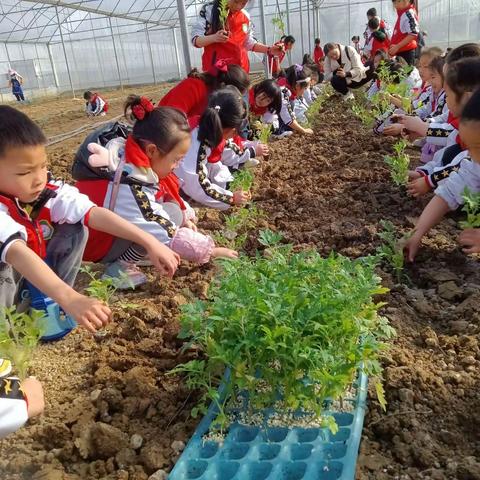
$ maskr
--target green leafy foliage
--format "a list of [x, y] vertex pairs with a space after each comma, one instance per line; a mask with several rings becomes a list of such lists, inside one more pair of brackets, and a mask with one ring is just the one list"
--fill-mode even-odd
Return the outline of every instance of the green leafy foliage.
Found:
[[280, 243], [283, 238], [283, 236], [281, 233], [272, 231], [273, 230], [265, 229], [267, 230], [262, 230], [259, 234], [258, 239], [260, 244], [267, 247], [271, 247], [276, 245]]
[[226, 24], [229, 13], [229, 11], [228, 0], [219, 0], [219, 5], [218, 9], [219, 13], [219, 20], [224, 30], [228, 29]]
[[465, 188], [462, 197], [464, 201], [464, 205], [462, 211], [466, 213], [467, 217], [465, 221], [459, 222], [461, 229], [476, 228], [480, 228], [480, 193], [475, 193], [471, 192], [468, 188]]
[[[190, 339], [190, 345], [200, 346], [205, 352], [206, 360], [193, 360], [174, 370], [185, 374], [189, 387], [205, 389], [202, 401], [194, 413], [205, 412], [207, 402], [216, 402], [220, 412], [216, 422], [221, 429], [228, 425], [228, 413], [239, 392], [247, 392], [249, 400], [249, 408], [252, 412], [275, 406], [283, 411], [288, 412], [300, 410], [314, 414], [334, 431], [336, 427], [333, 417], [325, 416], [324, 403], [327, 399], [337, 399], [343, 396], [361, 367], [369, 374], [379, 375], [382, 370], [377, 356], [386, 348], [385, 340], [395, 334], [386, 319], [377, 314], [380, 305], [373, 302], [373, 296], [387, 292], [374, 272], [375, 263], [372, 259], [354, 260], [335, 255], [323, 259], [316, 251], [293, 252], [291, 244], [270, 248], [271, 254], [268, 258], [254, 258], [242, 257], [234, 262], [223, 261], [223, 272], [210, 287], [209, 295], [211, 302], [199, 301], [185, 306], [181, 319], [182, 329], [181, 337]], [[226, 399], [221, 401], [216, 387], [220, 382], [226, 368], [230, 368], [230, 375], [225, 379]], [[261, 234], [266, 243], [272, 243], [273, 232]]]
[[285, 13], [281, 11], [278, 15], [272, 18], [271, 22], [274, 27], [275, 30], [276, 28], [283, 37], [285, 34], [285, 23], [283, 19], [284, 19]]
[[7, 308], [3, 306], [0, 311], [0, 358], [5, 358], [10, 359], [17, 370], [20, 379], [26, 378], [27, 373], [32, 354], [45, 330], [45, 321], [44, 312], [36, 310], [32, 310], [30, 314], [25, 312], [21, 313], [16, 312], [16, 307]]
[[215, 232], [212, 236], [217, 244], [226, 247], [236, 250], [242, 249], [248, 237], [248, 232], [254, 229], [259, 219], [265, 214], [255, 206], [251, 204], [248, 207], [242, 208], [231, 214], [225, 217], [225, 227], [219, 232]]
[[372, 110], [367, 108], [367, 107], [358, 102], [354, 102], [352, 105], [352, 111], [361, 121], [365, 126], [370, 127], [372, 126], [374, 122], [376, 117]]
[[272, 132], [272, 125], [268, 124], [262, 124], [257, 134], [257, 138], [261, 143], [266, 144], [269, 142]]
[[[104, 277], [106, 278], [98, 278], [98, 272], [93, 272], [90, 266], [86, 266], [81, 269], [81, 272], [86, 274], [90, 280], [89, 285], [85, 289], [89, 296], [96, 298], [109, 306], [113, 297], [118, 289], [120, 284], [124, 282], [130, 283], [132, 289], [134, 288], [129, 278], [126, 274], [121, 275], [120, 278]], [[124, 307], [129, 305], [121, 303], [119, 304]]]
[[385, 163], [390, 167], [391, 171], [391, 176], [395, 184], [399, 185], [403, 185], [407, 183], [408, 177], [408, 170], [410, 162], [410, 156], [404, 152], [407, 145], [406, 141], [402, 139], [393, 145], [393, 147], [395, 154], [394, 156], [385, 156], [384, 159]]
[[246, 168], [243, 168], [234, 173], [234, 180], [230, 184], [230, 190], [233, 191], [241, 190], [245, 191], [249, 191], [253, 185], [254, 175], [250, 169]]
[[330, 84], [322, 85], [322, 90], [317, 96], [308, 109], [306, 113], [307, 121], [306, 126], [311, 126], [314, 122], [326, 101], [331, 97], [333, 93], [333, 89]]
[[383, 244], [377, 248], [377, 255], [386, 262], [390, 266], [394, 273], [399, 284], [406, 276], [404, 272], [404, 254], [403, 247], [410, 234], [398, 236], [395, 226], [389, 221], [381, 220], [380, 224], [383, 230], [377, 234], [380, 239], [383, 240]]

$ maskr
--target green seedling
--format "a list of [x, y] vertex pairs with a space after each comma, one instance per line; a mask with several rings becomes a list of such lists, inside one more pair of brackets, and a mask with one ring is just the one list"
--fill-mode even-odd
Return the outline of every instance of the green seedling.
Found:
[[465, 188], [462, 196], [464, 203], [462, 211], [466, 213], [467, 217], [465, 221], [460, 221], [459, 224], [462, 229], [475, 228], [480, 228], [480, 193], [475, 193], [471, 192], [468, 188]]
[[248, 191], [252, 188], [254, 177], [254, 175], [251, 170], [247, 168], [243, 168], [234, 173], [234, 180], [230, 183], [230, 187], [231, 191], [235, 191], [239, 190]]
[[265, 229], [267, 230], [263, 230], [259, 233], [258, 240], [261, 245], [268, 247], [272, 247], [278, 244], [282, 241], [284, 237], [281, 233], [272, 231], [273, 230]]
[[353, 113], [358, 117], [365, 126], [370, 127], [372, 126], [375, 120], [375, 114], [364, 106], [359, 103], [353, 103], [352, 108]]
[[385, 163], [390, 167], [391, 171], [391, 177], [395, 184], [399, 185], [403, 185], [407, 183], [408, 179], [408, 172], [410, 161], [409, 155], [405, 153], [405, 149], [407, 145], [406, 141], [402, 139], [393, 145], [393, 147], [395, 154], [394, 156], [385, 156], [384, 159]]
[[411, 234], [409, 234], [398, 237], [397, 232], [394, 225], [390, 221], [381, 220], [380, 224], [383, 230], [376, 235], [384, 242], [377, 249], [377, 255], [389, 265], [394, 273], [398, 283], [401, 283], [406, 277], [404, 270], [405, 261], [403, 247]]
[[227, 28], [226, 24], [229, 13], [229, 11], [228, 0], [220, 0], [219, 3], [218, 9], [219, 13], [219, 21], [223, 29], [226, 30]]
[[281, 33], [281, 37], [285, 35], [285, 24], [283, 19], [285, 14], [281, 11], [278, 15], [272, 18], [271, 22], [274, 27], [274, 28], [278, 29], [279, 33]]
[[[187, 384], [195, 388], [203, 388], [203, 398], [193, 413], [205, 412], [208, 402], [215, 402], [220, 412], [214, 423], [220, 430], [228, 427], [228, 414], [234, 405], [239, 392], [246, 392], [249, 400], [248, 407], [250, 413], [274, 407], [276, 411], [289, 412], [300, 410], [311, 413], [334, 432], [338, 430], [335, 420], [324, 412], [324, 404], [327, 399], [339, 399], [345, 394], [359, 369], [363, 369], [369, 374], [380, 376], [381, 370], [379, 354], [386, 349], [385, 341], [395, 333], [386, 320], [377, 313], [381, 305], [372, 301], [375, 295], [386, 293], [374, 271], [375, 263], [333, 255], [323, 259], [315, 250], [295, 253], [291, 249], [273, 248], [269, 257], [250, 258], [243, 256], [234, 262], [225, 261], [220, 276], [211, 284], [209, 294], [210, 301], [198, 301], [185, 306], [181, 317], [182, 331], [180, 336], [205, 352], [205, 360], [194, 360], [179, 367], [173, 372], [185, 374]], [[215, 387], [219, 384], [226, 369], [231, 373], [224, 380], [226, 399], [221, 399]], [[269, 243], [273, 234], [264, 232], [261, 237]]]
[[269, 124], [262, 124], [258, 132], [258, 136], [257, 137], [260, 142], [266, 145], [269, 141], [272, 133], [272, 126]]
[[10, 359], [17, 370], [19, 378], [22, 380], [26, 378], [32, 355], [45, 329], [45, 317], [43, 312], [36, 310], [31, 310], [30, 314], [24, 312], [19, 314], [14, 307], [7, 308], [3, 306], [0, 311], [0, 357]]

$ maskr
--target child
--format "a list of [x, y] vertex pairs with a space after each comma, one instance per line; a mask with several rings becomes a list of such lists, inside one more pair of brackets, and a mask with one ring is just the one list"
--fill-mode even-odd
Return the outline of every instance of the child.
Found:
[[281, 113], [278, 117], [279, 121], [279, 126], [278, 130], [274, 131], [274, 135], [281, 135], [285, 131], [292, 131], [297, 133], [309, 135], [313, 134], [313, 130], [301, 126], [297, 119], [294, 111], [295, 105], [295, 100], [302, 97], [304, 92], [309, 85], [310, 79], [310, 73], [308, 69], [300, 65], [296, 64], [288, 68], [285, 72], [285, 77], [278, 81], [282, 91], [282, 108]]
[[85, 91], [84, 94], [84, 98], [86, 101], [86, 112], [87, 116], [105, 116], [108, 111], [109, 104], [97, 93], [93, 93], [90, 91]]
[[[103, 179], [99, 176], [93, 179], [86, 174], [82, 176], [81, 169], [76, 167], [77, 187], [98, 204], [107, 206], [123, 218], [151, 235], [187, 260], [205, 264], [213, 257], [224, 256], [235, 257], [237, 252], [222, 248], [216, 248], [211, 238], [196, 231], [194, 210], [180, 197], [178, 178], [172, 173], [190, 149], [190, 128], [185, 114], [171, 107], [155, 107], [147, 98], [131, 95], [125, 105], [125, 114], [130, 110], [135, 122], [132, 132], [125, 138], [121, 136], [110, 140], [105, 147], [95, 143], [89, 143], [88, 148], [93, 154], [89, 159], [90, 164], [99, 167], [106, 167], [114, 174], [113, 178]], [[128, 275], [131, 281], [137, 285], [145, 282], [146, 278], [134, 264], [145, 259], [146, 253], [144, 249], [131, 242], [120, 241], [112, 236], [90, 230], [89, 241], [85, 250], [84, 260], [109, 263], [105, 274], [118, 278], [122, 273]], [[82, 146], [75, 162], [83, 162], [85, 154]]]
[[392, 0], [397, 13], [397, 20], [395, 25], [390, 47], [388, 52], [392, 56], [401, 56], [410, 65], [414, 65], [417, 46], [417, 39], [419, 31], [418, 16], [414, 4], [414, 0]]
[[[216, 209], [225, 210], [235, 205], [244, 204], [250, 200], [250, 193], [240, 190], [233, 192], [227, 189], [227, 184], [233, 179], [227, 167], [222, 163], [222, 159], [227, 141], [237, 135], [246, 119], [246, 112], [240, 92], [233, 87], [227, 87], [213, 93], [210, 97], [208, 107], [191, 132], [191, 146], [182, 162], [174, 170], [180, 181], [181, 190], [192, 199], [205, 206]], [[251, 156], [263, 155], [263, 146], [259, 145], [257, 151], [252, 147], [241, 153], [243, 161], [247, 161]]]
[[15, 431], [23, 425], [28, 419], [41, 414], [44, 410], [45, 402], [41, 383], [33, 377], [29, 377], [21, 382], [18, 378], [11, 377], [0, 379], [0, 439]]
[[353, 36], [351, 39], [351, 41], [355, 50], [359, 55], [361, 54], [360, 41], [360, 37], [358, 36]]
[[[97, 300], [80, 294], [72, 288], [79, 268], [87, 239], [86, 226], [110, 233], [143, 246], [148, 252], [153, 264], [168, 275], [173, 275], [178, 265], [178, 257], [172, 252], [153, 238], [109, 211], [98, 207], [76, 189], [64, 183], [50, 179], [46, 167], [45, 137], [39, 127], [24, 114], [10, 107], [0, 105], [0, 305], [8, 308], [18, 304], [18, 299], [23, 297], [23, 279], [59, 305], [64, 312], [89, 331], [93, 332], [110, 322], [111, 312], [109, 308]], [[50, 318], [51, 310], [46, 311], [49, 324], [59, 322], [59, 318]]]
[[[435, 190], [435, 195], [425, 208], [417, 223], [413, 234], [408, 241], [405, 248], [408, 260], [413, 262], [424, 235], [428, 233], [430, 229], [438, 223], [448, 211], [455, 210], [464, 203], [462, 196], [466, 188], [475, 193], [480, 192], [480, 139], [478, 133], [480, 129], [480, 90], [477, 89], [463, 109], [459, 127], [459, 133], [469, 152], [469, 157], [463, 161], [458, 171], [452, 173], [446, 181]], [[460, 243], [465, 246], [465, 253], [480, 252], [480, 237], [478, 229], [469, 229], [464, 231], [460, 237]]]
[[252, 116], [261, 117], [262, 123], [270, 124], [274, 123], [278, 115], [280, 115], [282, 107], [282, 92], [276, 81], [272, 79], [267, 79], [253, 86], [249, 91], [249, 111]]
[[383, 50], [387, 52], [390, 45], [390, 41], [387, 36], [385, 32], [380, 28], [380, 20], [378, 17], [374, 17], [368, 21], [368, 25], [370, 32], [370, 34], [366, 42], [363, 52], [368, 59], [373, 60], [378, 50]]
[[240, 66], [236, 65], [227, 64], [225, 60], [218, 60], [215, 64], [208, 72], [200, 73], [194, 68], [187, 78], [174, 87], [162, 98], [158, 104], [160, 106], [167, 106], [177, 108], [186, 114], [189, 118], [195, 116], [201, 116], [207, 107], [209, 95], [213, 92], [228, 85], [232, 85], [240, 91], [242, 95], [248, 90], [250, 81], [247, 73]]
[[[457, 171], [463, 159], [467, 156], [462, 139], [456, 134], [457, 126], [449, 141], [449, 146], [444, 149], [443, 155], [435, 155], [434, 159], [414, 172], [408, 172], [412, 180], [408, 186], [409, 193], [415, 197], [423, 195], [443, 182], [453, 171]], [[447, 104], [451, 115], [455, 118], [460, 118], [463, 109], [473, 92], [480, 87], [480, 58], [469, 58], [452, 63], [446, 73], [445, 89], [447, 96]]]
[[287, 52], [292, 50], [295, 42], [295, 38], [291, 35], [284, 35], [280, 40], [273, 45], [280, 48], [280, 54], [274, 55], [271, 53], [267, 54], [266, 59], [268, 63], [268, 68], [273, 78], [278, 78], [279, 75], [282, 69], [281, 64]]
[[319, 69], [319, 72], [323, 72], [323, 66], [324, 52], [321, 46], [321, 43], [320, 38], [316, 38], [314, 43], [315, 43], [313, 54], [313, 59], [314, 63], [316, 63]]
[[23, 81], [23, 77], [14, 70], [9, 68], [8, 73], [9, 78], [8, 85], [12, 89], [12, 93], [15, 97], [18, 102], [25, 102], [25, 99], [22, 87]]

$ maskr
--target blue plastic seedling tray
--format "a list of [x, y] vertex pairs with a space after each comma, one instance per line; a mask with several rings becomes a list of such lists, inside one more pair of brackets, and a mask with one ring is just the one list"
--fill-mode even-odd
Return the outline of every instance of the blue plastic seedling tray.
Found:
[[340, 430], [334, 435], [326, 428], [291, 427], [293, 428], [247, 426], [236, 423], [230, 425], [223, 444], [203, 440], [217, 414], [216, 408], [212, 405], [194, 433], [182, 455], [169, 476], [170, 480], [354, 480], [359, 447], [365, 411], [368, 380], [366, 374], [360, 373], [356, 383], [357, 391], [352, 412], [330, 412], [336, 420]]

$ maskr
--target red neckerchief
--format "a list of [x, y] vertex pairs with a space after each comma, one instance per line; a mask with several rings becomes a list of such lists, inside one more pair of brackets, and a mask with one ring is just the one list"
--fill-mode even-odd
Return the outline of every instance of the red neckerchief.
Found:
[[268, 109], [268, 107], [259, 107], [256, 105], [254, 88], [251, 88], [249, 92], [249, 100], [250, 110], [253, 114], [258, 115], [262, 115], [266, 113]]
[[179, 193], [179, 181], [177, 176], [171, 171], [164, 179], [160, 179], [158, 187], [159, 189], [155, 197], [157, 200], [162, 198], [164, 202], [171, 202], [172, 200], [178, 204], [182, 210], [186, 210], [186, 207]]
[[279, 78], [277, 82], [279, 86], [287, 88], [290, 91], [291, 95], [290, 100], [295, 100], [297, 96], [290, 85], [287, 81], [286, 78]]
[[126, 162], [134, 165], [137, 167], [151, 168], [151, 164], [149, 158], [138, 144], [133, 138], [131, 134], [127, 138], [125, 146], [125, 156]]
[[[451, 112], [449, 112], [448, 118], [447, 122], [451, 125], [458, 131], [459, 129], [460, 118], [456, 117], [455, 118]], [[466, 146], [463, 142], [461, 138], [459, 133], [458, 133], [456, 138], [456, 142], [462, 149], [462, 151], [466, 150]]]
[[215, 147], [211, 149], [211, 152], [207, 160], [210, 163], [216, 163], [220, 161], [222, 157], [223, 150], [225, 149], [226, 141], [227, 140], [222, 139], [220, 143]]

